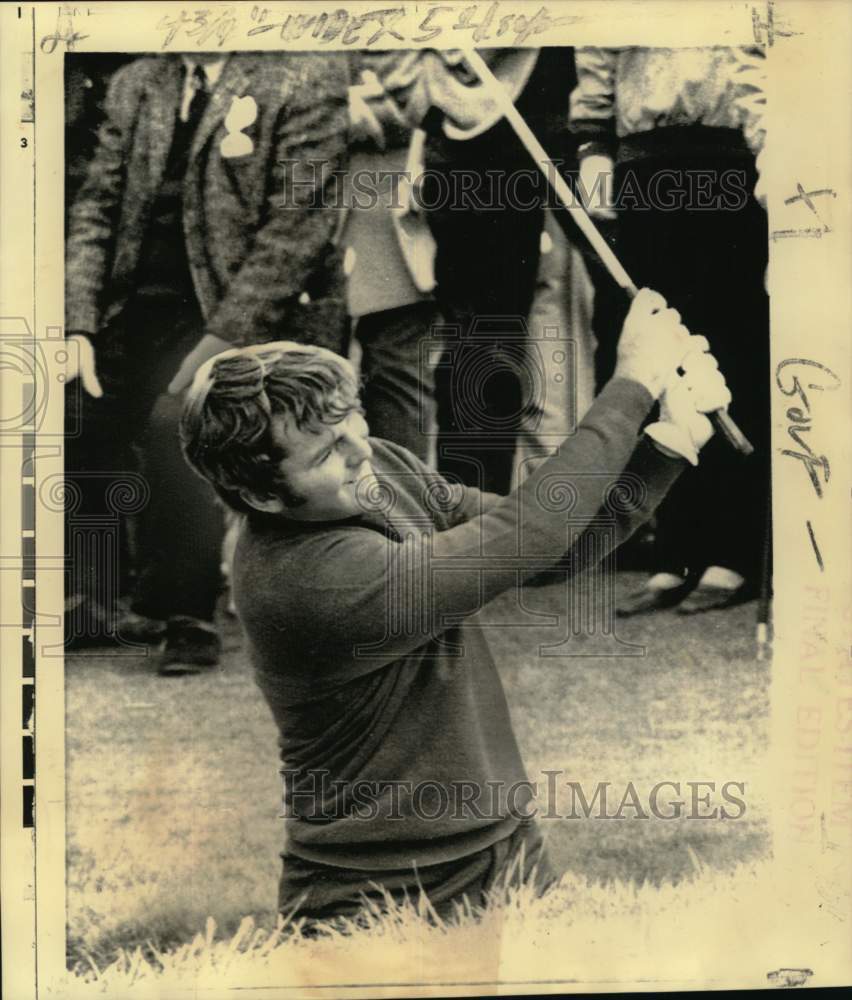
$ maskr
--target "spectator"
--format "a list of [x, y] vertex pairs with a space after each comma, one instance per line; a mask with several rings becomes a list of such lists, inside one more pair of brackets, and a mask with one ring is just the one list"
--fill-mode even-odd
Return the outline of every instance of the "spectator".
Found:
[[[734, 400], [731, 414], [755, 446], [755, 456], [743, 463], [723, 442], [714, 441], [700, 467], [684, 476], [657, 513], [652, 573], [645, 585], [621, 604], [619, 613], [629, 615], [674, 606], [683, 614], [730, 606], [754, 595], [757, 584], [769, 485], [769, 318], [764, 276], [768, 253], [766, 216], [752, 195], [756, 179], [755, 156], [763, 146], [763, 50], [716, 47], [685, 49], [627, 47], [619, 49], [577, 49], [578, 84], [571, 98], [571, 121], [579, 146], [581, 185], [591, 197], [590, 209], [598, 218], [617, 218], [619, 255], [635, 283], [655, 286], [680, 311], [688, 328], [707, 336], [730, 385]], [[729, 484], [735, 476], [738, 486], [736, 504], [730, 501]], [[735, 318], [727, 305], [737, 302]]]
[[[345, 169], [347, 65], [344, 56], [294, 53], [199, 55], [143, 57], [119, 69], [110, 82], [98, 145], [68, 219], [65, 328], [74, 353], [68, 378], [80, 375], [85, 393], [67, 393], [70, 406], [80, 404], [81, 437], [69, 440], [65, 465], [82, 493], [82, 514], [97, 513], [97, 499], [89, 489], [96, 471], [108, 477], [134, 465], [133, 447], [140, 449], [152, 497], [141, 518], [138, 549], [139, 573], [131, 608], [118, 629], [122, 638], [156, 642], [164, 638], [162, 672], [195, 670], [217, 663], [221, 642], [212, 621], [220, 583], [221, 513], [210, 493], [182, 462], [177, 434], [180, 400], [166, 391], [180, 392], [201, 362], [229, 346], [287, 336], [340, 349], [346, 333], [342, 281], [332, 240], [339, 213], [323, 202], [333, 171]], [[116, 592], [106, 594], [107, 608], [97, 606], [96, 587], [109, 577], [111, 567], [94, 563], [77, 569], [81, 592], [69, 594], [70, 639], [84, 640], [115, 634]]]
[[[526, 327], [536, 285], [546, 184], [486, 89], [473, 77], [460, 52], [422, 50], [374, 55], [372, 65], [388, 93], [403, 107], [411, 123], [426, 130], [425, 172], [421, 196], [437, 245], [435, 294], [449, 333], [445, 353], [436, 369], [439, 469], [467, 483], [503, 495], [509, 491], [515, 472], [515, 447], [530, 387], [523, 382]], [[564, 131], [564, 104], [575, 78], [571, 48], [489, 50], [483, 54], [555, 159], [564, 159], [569, 140]]]
[[353, 85], [350, 89], [350, 172], [356, 186], [348, 192], [349, 204], [341, 241], [347, 278], [347, 302], [361, 356], [362, 398], [368, 422], [376, 435], [406, 447], [424, 461], [431, 461], [434, 412], [434, 382], [431, 364], [424, 350], [439, 316], [434, 299], [434, 242], [425, 220], [410, 197], [410, 177], [422, 169], [422, 132], [411, 129], [398, 107], [384, 91], [376, 75], [364, 67], [362, 53], [351, 53]]

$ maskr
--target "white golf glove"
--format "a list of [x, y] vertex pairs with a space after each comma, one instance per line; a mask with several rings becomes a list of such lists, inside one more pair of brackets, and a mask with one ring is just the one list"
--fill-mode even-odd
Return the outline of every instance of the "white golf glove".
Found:
[[706, 414], [729, 405], [731, 401], [731, 394], [714, 358], [709, 352], [709, 345], [704, 337], [691, 337], [690, 349], [683, 359], [680, 367], [683, 374], [675, 373], [666, 386], [660, 400], [660, 420], [645, 428], [645, 432], [664, 453], [683, 457], [694, 466], [698, 464], [698, 453], [712, 436], [713, 427]]

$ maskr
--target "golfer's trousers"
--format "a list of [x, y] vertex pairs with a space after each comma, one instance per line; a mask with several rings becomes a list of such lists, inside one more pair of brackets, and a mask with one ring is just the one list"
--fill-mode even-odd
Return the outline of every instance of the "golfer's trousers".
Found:
[[416, 904], [421, 892], [442, 919], [452, 916], [456, 906], [466, 902], [478, 908], [486, 902], [489, 892], [508, 886], [530, 884], [540, 893], [556, 880], [540, 831], [534, 820], [524, 820], [510, 836], [474, 854], [453, 861], [436, 864], [420, 864], [402, 869], [357, 869], [318, 864], [286, 853], [282, 854], [283, 866], [279, 889], [279, 908], [281, 912], [305, 918], [308, 924], [344, 917], [354, 918], [367, 905], [383, 907], [386, 895], [399, 904], [406, 898]]

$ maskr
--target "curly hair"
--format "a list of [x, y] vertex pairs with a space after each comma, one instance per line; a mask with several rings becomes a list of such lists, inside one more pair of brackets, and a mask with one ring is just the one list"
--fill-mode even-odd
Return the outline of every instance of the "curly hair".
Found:
[[262, 497], [275, 493], [292, 503], [293, 499], [277, 467], [286, 454], [274, 434], [274, 418], [283, 417], [301, 430], [318, 432], [322, 426], [339, 422], [360, 405], [357, 377], [349, 361], [325, 348], [288, 342], [275, 342], [224, 351], [200, 367], [188, 392], [181, 419], [180, 434], [185, 457], [196, 472], [209, 481], [225, 504], [243, 514], [254, 509], [241, 496], [245, 491]]

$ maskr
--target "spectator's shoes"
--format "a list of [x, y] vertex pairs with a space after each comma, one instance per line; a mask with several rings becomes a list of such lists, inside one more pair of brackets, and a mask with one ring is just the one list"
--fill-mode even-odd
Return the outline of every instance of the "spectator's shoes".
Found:
[[744, 582], [733, 588], [701, 583], [689, 594], [677, 608], [677, 614], [689, 615], [728, 608], [747, 602], [755, 596], [753, 590]]
[[[616, 612], [617, 617], [628, 617], [672, 608], [679, 604], [688, 593], [692, 584], [669, 574], [658, 574], [653, 577], [640, 589], [628, 595], [617, 603]], [[657, 578], [667, 577], [666, 585], [657, 584]]]
[[199, 673], [218, 664], [222, 648], [220, 636], [213, 625], [188, 616], [175, 616], [169, 620], [166, 631], [164, 647], [160, 657], [159, 674], [163, 676], [173, 676]]
[[117, 630], [120, 639], [129, 642], [155, 645], [160, 643], [165, 636], [167, 628], [166, 622], [158, 619], [154, 619], [126, 609], [122, 614], [119, 620]]

